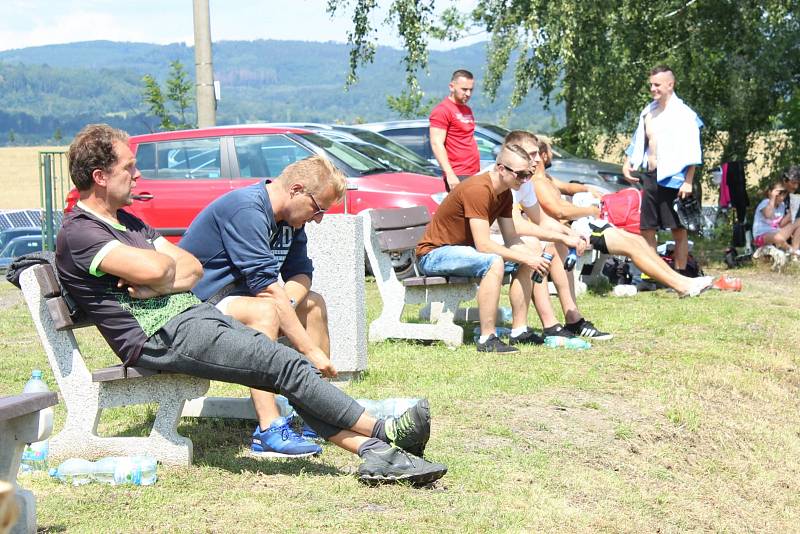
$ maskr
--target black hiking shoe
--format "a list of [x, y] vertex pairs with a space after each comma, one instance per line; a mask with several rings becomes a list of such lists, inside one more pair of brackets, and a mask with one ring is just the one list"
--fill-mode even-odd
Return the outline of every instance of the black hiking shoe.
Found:
[[483, 344], [479, 340], [476, 345], [478, 352], [515, 353], [513, 352], [519, 352], [519, 349], [506, 344], [499, 339], [495, 334], [491, 334]]
[[545, 328], [544, 328], [542, 333], [543, 337], [562, 337], [568, 339], [576, 337], [574, 333], [568, 329], [564, 328], [561, 324], [556, 323], [555, 325]]
[[422, 457], [430, 435], [430, 415], [428, 399], [421, 399], [418, 403], [407, 410], [398, 417], [388, 417], [385, 421], [384, 429], [390, 444], [400, 448], [416, 456]]
[[612, 334], [600, 331], [589, 321], [584, 318], [575, 323], [568, 323], [565, 328], [576, 335], [594, 340], [602, 341], [609, 340], [613, 338]]
[[392, 483], [404, 481], [414, 485], [423, 485], [432, 483], [446, 474], [447, 466], [437, 463], [429, 462], [397, 447], [388, 447], [383, 450], [367, 450], [362, 457], [363, 462], [358, 468], [358, 477], [360, 481], [369, 484]]
[[517, 336], [509, 336], [509, 345], [528, 344], [544, 344], [544, 338], [528, 328], [525, 332]]

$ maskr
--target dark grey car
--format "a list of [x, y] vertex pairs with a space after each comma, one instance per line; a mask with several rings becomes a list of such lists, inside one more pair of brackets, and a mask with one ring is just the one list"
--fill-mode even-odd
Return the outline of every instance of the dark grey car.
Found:
[[[623, 179], [621, 166], [601, 161], [578, 158], [557, 146], [553, 146], [554, 159], [548, 172], [555, 178], [565, 182], [581, 183], [594, 186], [605, 192], [612, 192], [632, 186]], [[414, 151], [423, 158], [434, 159], [430, 145], [428, 120], [408, 120], [356, 125], [356, 127], [379, 133]], [[509, 130], [489, 123], [476, 123], [475, 137], [481, 159], [481, 169], [491, 165], [495, 162], [497, 150]]]

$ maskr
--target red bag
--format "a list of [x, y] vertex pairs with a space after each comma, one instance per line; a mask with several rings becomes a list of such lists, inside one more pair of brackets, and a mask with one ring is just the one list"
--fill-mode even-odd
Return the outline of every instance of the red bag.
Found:
[[633, 233], [640, 234], [640, 217], [642, 197], [643, 192], [635, 188], [627, 188], [615, 193], [603, 195], [601, 201], [601, 218], [611, 223], [616, 227]]

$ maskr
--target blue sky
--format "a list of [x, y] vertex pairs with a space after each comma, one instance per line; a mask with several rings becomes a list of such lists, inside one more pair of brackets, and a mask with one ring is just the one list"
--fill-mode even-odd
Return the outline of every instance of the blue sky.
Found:
[[[192, 0], [0, 0], [0, 51], [16, 48], [90, 40], [134, 41], [164, 44], [178, 42], [193, 44]], [[325, 11], [327, 0], [210, 0], [211, 28], [212, 40], [292, 39], [297, 40], [346, 42], [346, 33], [352, 23], [344, 12], [331, 19]], [[395, 33], [384, 27], [379, 29], [379, 44], [398, 47], [400, 43]], [[486, 37], [479, 35], [454, 43], [431, 43], [433, 49], [444, 49], [471, 44]], [[475, 4], [476, 0], [462, 0], [453, 2], [440, 1], [439, 6], [455, 5], [466, 10]], [[375, 21], [384, 19], [387, 11], [383, 8], [376, 16]], [[379, 0], [379, 5], [384, 7], [389, 3], [385, 0]]]

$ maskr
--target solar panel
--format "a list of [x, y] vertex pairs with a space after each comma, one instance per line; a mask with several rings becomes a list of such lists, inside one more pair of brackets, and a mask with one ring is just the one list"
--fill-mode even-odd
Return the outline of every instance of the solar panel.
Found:
[[[39, 209], [33, 210], [8, 210], [0, 211], [0, 230], [4, 230], [9, 228], [24, 227], [41, 227], [44, 223], [44, 210]], [[57, 230], [60, 227], [63, 216], [62, 212], [58, 211], [53, 213], [54, 228]]]

